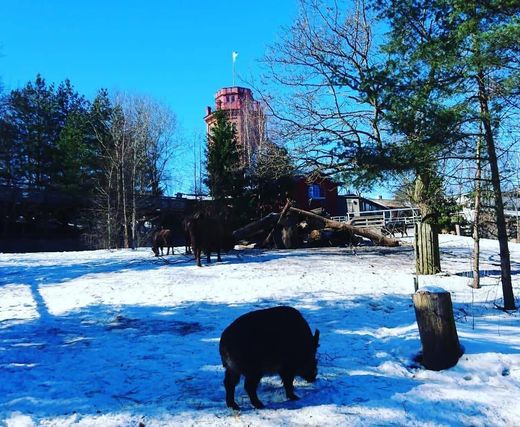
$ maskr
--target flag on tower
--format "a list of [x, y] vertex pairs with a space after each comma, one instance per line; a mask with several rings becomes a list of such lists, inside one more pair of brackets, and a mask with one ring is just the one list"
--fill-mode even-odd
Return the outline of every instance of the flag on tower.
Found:
[[238, 57], [238, 53], [234, 51], [232, 53], [232, 61], [235, 62], [237, 57]]

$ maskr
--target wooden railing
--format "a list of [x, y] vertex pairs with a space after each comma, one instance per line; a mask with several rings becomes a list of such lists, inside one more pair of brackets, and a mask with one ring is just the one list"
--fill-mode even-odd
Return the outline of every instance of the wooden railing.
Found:
[[344, 216], [333, 216], [331, 219], [341, 222], [346, 222], [355, 226], [369, 228], [380, 228], [385, 226], [390, 223], [400, 223], [407, 227], [411, 227], [414, 223], [419, 222], [421, 218], [419, 209], [415, 208], [399, 208], [395, 209], [366, 211], [364, 211], [357, 213], [348, 213]]

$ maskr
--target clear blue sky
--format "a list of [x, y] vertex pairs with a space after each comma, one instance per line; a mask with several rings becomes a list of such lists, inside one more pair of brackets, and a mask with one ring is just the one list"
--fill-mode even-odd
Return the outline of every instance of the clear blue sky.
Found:
[[[281, 25], [291, 25], [297, 11], [298, 0], [264, 0], [260, 1], [220, 0], [159, 0], [155, 1], [119, 0], [0, 0], [0, 78], [7, 90], [22, 86], [39, 73], [49, 82], [57, 83], [69, 77], [77, 91], [92, 99], [98, 89], [103, 88], [150, 96], [169, 105], [178, 118], [184, 137], [188, 139], [195, 133], [203, 134], [205, 107], [214, 104], [214, 94], [220, 88], [232, 85], [231, 51], [239, 52], [236, 64], [237, 75], [247, 77], [257, 74], [257, 60], [265, 53], [265, 48], [281, 35]], [[187, 176], [169, 191], [188, 191], [191, 177]]]

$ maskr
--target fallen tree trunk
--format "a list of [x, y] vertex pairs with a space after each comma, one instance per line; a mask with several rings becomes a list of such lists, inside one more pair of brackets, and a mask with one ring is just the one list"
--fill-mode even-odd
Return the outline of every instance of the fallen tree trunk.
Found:
[[[399, 241], [395, 239], [384, 236], [372, 229], [356, 227], [349, 224], [328, 219], [314, 213], [289, 206], [288, 210], [314, 219], [322, 223], [326, 227], [339, 231], [344, 231], [370, 239], [377, 245], [391, 247], [399, 246]], [[277, 222], [280, 217], [279, 213], [271, 213], [258, 220], [232, 232], [235, 242], [245, 239], [260, 235], [262, 233], [267, 234]]]
[[308, 246], [313, 247], [336, 246], [342, 246], [354, 244], [353, 238], [353, 234], [349, 231], [333, 229], [329, 228], [323, 228], [321, 229], [315, 229], [310, 232], [307, 237], [307, 242]]
[[355, 227], [349, 224], [340, 222], [334, 220], [328, 219], [308, 211], [292, 207], [288, 209], [293, 212], [307, 216], [316, 220], [322, 221], [325, 226], [332, 229], [347, 231], [360, 236], [368, 238], [376, 244], [381, 246], [392, 247], [399, 246], [399, 241], [395, 239], [387, 237], [373, 230], [366, 228]]
[[278, 220], [281, 214], [275, 213], [270, 213], [259, 220], [251, 223], [239, 229], [233, 231], [232, 235], [235, 242], [263, 233], [266, 234], [273, 226]]
[[288, 210], [291, 206], [291, 202], [288, 198], [287, 201], [282, 211], [279, 216], [277, 221], [266, 238], [264, 240], [262, 244], [262, 247], [266, 247], [269, 243], [274, 232], [277, 226], [278, 226]]

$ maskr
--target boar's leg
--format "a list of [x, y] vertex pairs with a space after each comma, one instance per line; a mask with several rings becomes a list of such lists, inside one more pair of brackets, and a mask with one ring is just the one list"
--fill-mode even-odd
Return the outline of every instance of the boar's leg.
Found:
[[198, 248], [194, 250], [195, 256], [195, 258], [197, 266], [201, 267], [201, 249]]
[[293, 383], [295, 376], [295, 375], [285, 371], [281, 371], [280, 374], [286, 393], [287, 398], [291, 400], [298, 400], [299, 398], [294, 392], [294, 388]]
[[221, 262], [222, 261], [221, 258], [221, 251], [219, 247], [217, 250], [217, 262]]
[[258, 409], [262, 409], [265, 407], [259, 399], [257, 395], [257, 388], [262, 376], [258, 374], [253, 374], [245, 377], [244, 387], [250, 398], [250, 400], [254, 407]]
[[240, 409], [236, 402], [235, 403], [234, 396], [235, 388], [238, 383], [240, 379], [240, 375], [235, 373], [229, 369], [226, 369], [225, 374], [224, 382], [226, 393], [226, 402], [227, 406], [233, 409], [238, 410]]

